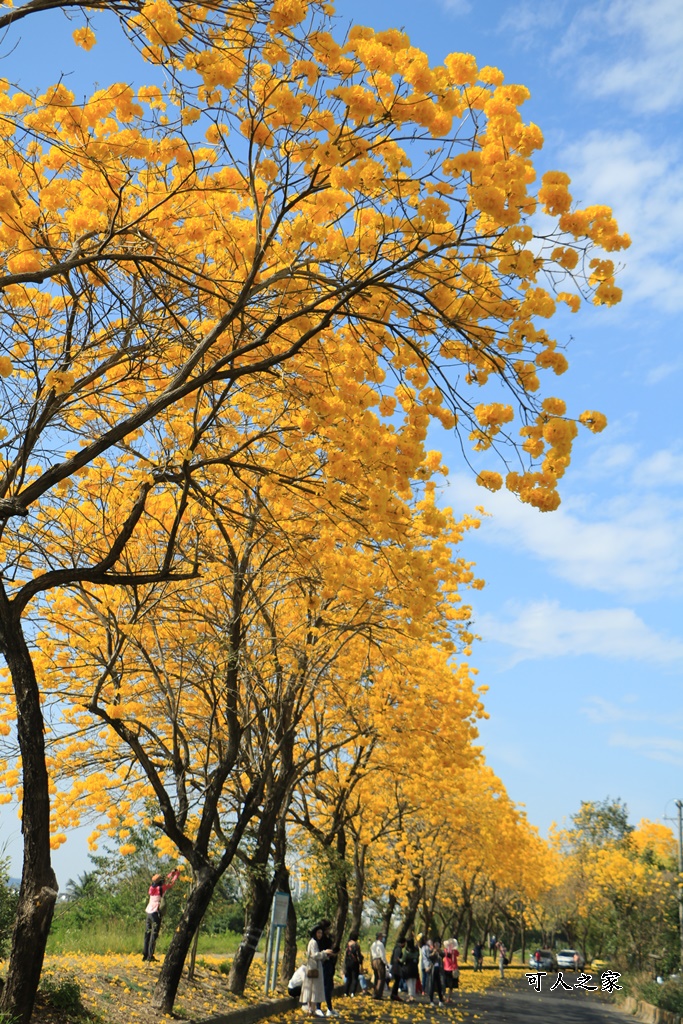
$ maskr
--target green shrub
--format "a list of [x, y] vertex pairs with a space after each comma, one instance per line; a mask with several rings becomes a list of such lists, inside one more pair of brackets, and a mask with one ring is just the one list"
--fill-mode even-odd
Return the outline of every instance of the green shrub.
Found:
[[74, 975], [67, 975], [58, 980], [46, 979], [41, 983], [41, 989], [47, 1000], [53, 1008], [64, 1012], [75, 1018], [81, 1016], [84, 1012], [80, 985]]
[[659, 984], [653, 981], [642, 986], [640, 994], [642, 999], [661, 1009], [680, 1014], [683, 1014], [683, 983], [679, 980], [670, 980], [663, 984]]

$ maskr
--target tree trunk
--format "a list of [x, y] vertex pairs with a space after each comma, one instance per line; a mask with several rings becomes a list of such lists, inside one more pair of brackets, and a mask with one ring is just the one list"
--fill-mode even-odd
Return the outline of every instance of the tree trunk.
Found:
[[397, 902], [397, 897], [395, 893], [391, 891], [385, 911], [382, 918], [382, 929], [386, 938], [388, 938], [391, 922]]
[[243, 994], [249, 972], [258, 944], [267, 925], [274, 894], [277, 886], [278, 876], [276, 872], [269, 880], [265, 877], [265, 866], [257, 865], [250, 874], [248, 909], [245, 918], [245, 931], [241, 942], [233, 960], [228, 980], [228, 990], [237, 995]]
[[46, 944], [58, 891], [57, 881], [51, 864], [50, 843], [50, 807], [47, 770], [45, 758], [44, 724], [40, 703], [39, 689], [30, 653], [20, 624], [12, 614], [3, 589], [0, 595], [0, 647], [7, 663], [15, 692], [17, 712], [17, 733], [22, 760], [23, 794], [22, 810], [23, 856], [22, 878], [7, 977], [2, 996], [2, 1008], [21, 1024], [29, 1024], [41, 975]]
[[526, 933], [524, 912], [524, 908], [522, 906], [521, 921], [521, 932], [522, 954], [522, 963], [524, 964], [526, 961]]
[[190, 961], [188, 967], [188, 977], [191, 981], [195, 979], [196, 958], [201, 921], [195, 932], [190, 951]]
[[283, 956], [280, 971], [280, 978], [283, 985], [287, 985], [296, 968], [297, 954], [297, 917], [296, 910], [292, 896], [290, 886], [289, 871], [285, 868], [282, 884], [283, 891], [290, 893], [290, 899], [288, 909], [287, 924], [285, 930]]
[[410, 894], [404, 916], [401, 923], [397, 937], [397, 942], [407, 938], [408, 934], [412, 931], [420, 901], [422, 890], [422, 879], [416, 879], [412, 890]]
[[194, 936], [210, 903], [216, 885], [221, 874], [214, 868], [204, 864], [196, 873], [196, 881], [190, 893], [180, 921], [173, 936], [160, 973], [152, 998], [151, 1007], [160, 1013], [171, 1014], [187, 954]]
[[357, 846], [354, 852], [354, 889], [351, 901], [351, 917], [349, 928], [349, 933], [359, 933], [362, 925], [362, 915], [364, 899], [365, 879], [365, 861], [367, 850], [367, 845]]
[[473, 922], [473, 916], [471, 908], [468, 908], [467, 921], [465, 936], [463, 956], [465, 960], [467, 959], [471, 937]]
[[332, 935], [335, 949], [340, 950], [349, 909], [349, 897], [347, 877], [346, 844], [346, 830], [342, 827], [337, 834], [336, 865], [336, 885], [337, 907], [332, 925]]

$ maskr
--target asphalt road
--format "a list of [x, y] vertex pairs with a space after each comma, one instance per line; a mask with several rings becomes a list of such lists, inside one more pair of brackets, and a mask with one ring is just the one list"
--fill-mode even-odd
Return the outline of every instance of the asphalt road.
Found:
[[601, 992], [548, 990], [555, 980], [554, 974], [543, 979], [545, 984], [540, 993], [532, 989], [523, 975], [515, 977], [508, 974], [504, 982], [498, 983], [483, 993], [458, 993], [452, 1008], [448, 1007], [441, 1009], [420, 1003], [410, 1004], [385, 1001], [378, 1003], [367, 998], [352, 1000], [341, 998], [334, 1003], [341, 1014], [339, 1024], [441, 1024], [468, 1024], [475, 1021], [479, 1024], [624, 1024], [634, 1019], [617, 1010]]
[[556, 978], [552, 976], [545, 980], [550, 984], [538, 993], [529, 987], [526, 978], [510, 980], [481, 994], [463, 994], [459, 1008], [463, 1011], [465, 1021], [479, 1020], [479, 1024], [552, 1024], [626, 1024], [627, 1016], [615, 1009], [601, 993], [572, 990], [568, 992], [560, 989], [550, 992], [549, 987]]

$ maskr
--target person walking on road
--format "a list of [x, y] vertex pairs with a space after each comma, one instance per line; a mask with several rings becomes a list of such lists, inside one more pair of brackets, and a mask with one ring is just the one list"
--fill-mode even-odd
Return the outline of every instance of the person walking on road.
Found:
[[474, 972], [483, 970], [483, 951], [484, 945], [483, 941], [478, 941], [473, 948], [473, 970]]
[[374, 999], [382, 999], [386, 980], [388, 963], [386, 957], [386, 951], [384, 943], [384, 934], [378, 931], [375, 941], [372, 943], [370, 953], [374, 977], [373, 994]]

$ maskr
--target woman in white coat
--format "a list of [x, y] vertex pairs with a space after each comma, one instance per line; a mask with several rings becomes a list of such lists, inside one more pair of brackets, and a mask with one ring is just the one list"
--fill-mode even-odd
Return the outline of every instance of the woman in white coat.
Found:
[[323, 1002], [325, 997], [322, 967], [322, 961], [332, 954], [332, 950], [320, 950], [320, 943], [323, 936], [323, 927], [316, 926], [310, 934], [310, 940], [307, 948], [306, 961], [306, 975], [301, 990], [300, 1001], [308, 1015], [315, 1015], [324, 1016], [323, 1010], [316, 1010], [316, 1004]]

